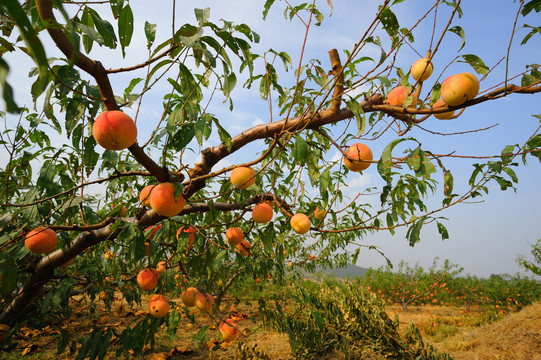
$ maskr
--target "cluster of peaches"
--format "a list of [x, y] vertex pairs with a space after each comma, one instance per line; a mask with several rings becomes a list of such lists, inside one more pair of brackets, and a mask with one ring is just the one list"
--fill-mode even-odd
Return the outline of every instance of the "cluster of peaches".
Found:
[[[441, 85], [441, 97], [433, 104], [433, 108], [447, 106], [457, 106], [461, 105], [467, 101], [475, 98], [479, 91], [479, 81], [474, 75], [467, 72], [452, 75], [446, 78]], [[418, 102], [417, 94], [413, 88], [404, 86], [398, 86], [389, 91], [385, 103], [396, 106], [405, 106], [409, 102], [409, 106], [415, 106]], [[433, 71], [433, 63], [427, 58], [421, 58], [414, 62], [410, 69], [410, 73], [413, 79], [419, 82], [427, 80], [431, 75]], [[454, 117], [454, 110], [446, 112], [433, 114], [437, 119], [446, 120]]]

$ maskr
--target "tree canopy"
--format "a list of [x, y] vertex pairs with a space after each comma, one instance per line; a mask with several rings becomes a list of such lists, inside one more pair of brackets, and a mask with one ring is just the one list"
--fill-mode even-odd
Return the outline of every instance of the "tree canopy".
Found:
[[[195, 286], [201, 294], [214, 296], [217, 305], [239, 278], [282, 277], [289, 271], [312, 268], [317, 264], [340, 266], [355, 262], [362, 248], [379, 253], [378, 247], [362, 243], [370, 233], [407, 228], [407, 240], [412, 247], [420, 241], [423, 229], [434, 225], [443, 239], [449, 238], [443, 210], [468, 200], [486, 195], [492, 182], [503, 190], [515, 188], [518, 179], [514, 170], [531, 159], [541, 160], [540, 126], [523, 135], [520, 145], [501, 144], [501, 153], [484, 156], [434, 152], [416, 137], [415, 130], [442, 117], [452, 121], [482, 103], [500, 104], [508, 97], [541, 93], [540, 65], [524, 63], [524, 71], [494, 78], [495, 69], [507, 68], [513, 44], [535, 48], [541, 33], [534, 21], [541, 8], [539, 0], [516, 2], [516, 13], [509, 14], [509, 38], [498, 43], [508, 54], [496, 64], [484, 64], [483, 55], [462, 52], [469, 35], [456, 22], [462, 15], [461, 0], [425, 2], [416, 22], [405, 27], [393, 9], [405, 1], [382, 0], [372, 20], [355, 34], [357, 41], [346, 49], [330, 49], [318, 59], [306, 59], [303, 46], [297, 57], [275, 48], [256, 53], [253, 46], [266, 42], [247, 24], [211, 20], [212, 9], [189, 8], [198, 5], [174, 2], [155, 4], [163, 12], [164, 24], [149, 23], [130, 1], [1, 1], [0, 78], [2, 88], [4, 128], [0, 129], [0, 264], [1, 284], [0, 323], [12, 325], [49, 315], [69, 317], [66, 300], [77, 293], [95, 297], [114, 286], [127, 300], [138, 302], [145, 291], [138, 284], [138, 274], [144, 269], [166, 268], [154, 292], [167, 295], [181, 278], [181, 287]], [[260, 10], [263, 20], [273, 11], [283, 11], [285, 21], [302, 23], [308, 37], [311, 27], [320, 26], [333, 11], [348, 11], [333, 6], [332, 1], [310, 3], [267, 0]], [[234, 91], [256, 92], [264, 110], [261, 123], [232, 133], [230, 125], [235, 119]], [[34, 104], [23, 106], [16, 101], [20, 84], [11, 83], [7, 75], [18, 64], [9, 62], [9, 55], [21, 53], [33, 59], [28, 87]], [[347, 193], [349, 172], [363, 172], [367, 167], [376, 168], [383, 185], [352, 195]], [[450, 161], [472, 159], [478, 160], [458, 193]], [[399, 67], [400, 57], [411, 48], [426, 62], [419, 68]], [[47, 228], [56, 235], [52, 250], [35, 251], [28, 243], [48, 236]], [[454, 58], [439, 58], [444, 41], [450, 38], [459, 45]], [[147, 47], [136, 63], [127, 53], [141, 38]], [[193, 21], [181, 25], [176, 21], [176, 11], [193, 12]], [[128, 127], [118, 111], [133, 119], [136, 129]], [[455, 133], [482, 133], [484, 129], [455, 129]], [[211, 314], [221, 321], [226, 317], [215, 305]], [[110, 67], [110, 59], [122, 59], [122, 67]], [[284, 73], [293, 74], [294, 82], [283, 83]], [[230, 227], [239, 229], [241, 239], [229, 232]], [[418, 33], [421, 24], [432, 31]], [[208, 110], [222, 107], [220, 116]], [[382, 152], [369, 152], [375, 143]], [[97, 123], [103, 113], [107, 123]], [[127, 146], [115, 146], [128, 138]], [[151, 195], [140, 196], [145, 187]], [[438, 136], [427, 129], [425, 136]]]

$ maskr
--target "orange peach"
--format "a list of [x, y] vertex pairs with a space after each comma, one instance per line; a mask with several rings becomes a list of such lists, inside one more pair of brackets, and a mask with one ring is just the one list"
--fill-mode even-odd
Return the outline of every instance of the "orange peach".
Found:
[[230, 227], [226, 232], [226, 239], [231, 246], [235, 246], [239, 244], [243, 239], [244, 235], [241, 229], [234, 227]]
[[195, 303], [196, 297], [199, 292], [199, 290], [195, 287], [188, 287], [181, 295], [181, 300], [186, 307], [191, 307], [195, 306]]
[[130, 146], [135, 143], [137, 136], [137, 126], [131, 117], [119, 110], [112, 111], [106, 111], [97, 116], [93, 124], [92, 133], [97, 143], [107, 150], [122, 150]]
[[410, 98], [409, 106], [413, 106], [417, 105], [418, 101], [417, 96], [415, 92], [412, 88], [403, 86], [398, 86], [389, 91], [386, 101], [389, 105], [400, 106], [404, 106], [407, 102], [408, 98]]
[[143, 206], [147, 207], [145, 208], [150, 208], [150, 194], [152, 190], [156, 185], [147, 185], [141, 190], [139, 196], [139, 200]]
[[178, 196], [175, 196], [175, 192], [176, 188], [174, 184], [169, 182], [157, 184], [152, 190], [149, 195], [151, 208], [155, 211], [160, 215], [164, 216], [169, 217], [175, 216], [181, 212], [185, 205], [185, 200], [183, 194], [178, 194]]
[[451, 75], [443, 81], [441, 88], [441, 97], [445, 103], [451, 106], [458, 106], [469, 100], [474, 99], [479, 90], [479, 83], [476, 77], [470, 73], [461, 73], [459, 74]]
[[252, 248], [251, 243], [246, 240], [242, 240], [239, 244], [236, 245], [236, 247], [235, 251], [245, 257], [249, 256], [250, 254], [251, 246]]
[[433, 64], [426, 58], [421, 58], [414, 62], [411, 68], [410, 73], [413, 79], [423, 81], [427, 80], [433, 72]]
[[35, 254], [45, 254], [50, 252], [54, 250], [57, 244], [57, 237], [56, 233], [52, 230], [48, 228], [44, 227], [37, 227], [28, 233], [25, 238], [25, 245], [27, 249], [31, 252]]
[[162, 261], [158, 262], [156, 270], [159, 274], [163, 274], [166, 270], [166, 263], [165, 261]]
[[321, 220], [325, 217], [327, 212], [323, 209], [320, 209], [319, 207], [316, 207], [315, 211], [314, 209], [314, 217], [319, 220]]
[[158, 282], [159, 276], [158, 272], [154, 269], [147, 268], [143, 270], [138, 274], [137, 278], [137, 282], [141, 289], [145, 291], [149, 291], [154, 289], [157, 286]]
[[157, 318], [159, 318], [163, 317], [167, 315], [170, 309], [170, 306], [169, 301], [165, 296], [158, 294], [155, 295], [150, 298], [149, 303], [149, 313], [153, 316]]
[[227, 320], [221, 322], [219, 326], [219, 331], [222, 341], [227, 342], [231, 342], [237, 339], [237, 338], [239, 334], [238, 330], [235, 324], [232, 319], [225, 319]]
[[255, 183], [256, 177], [255, 178], [256, 172], [250, 167], [238, 167], [233, 169], [230, 175], [230, 180], [233, 185], [237, 188], [241, 189], [245, 189], [249, 187]]
[[[454, 110], [450, 111], [441, 113], [433, 114], [437, 119], [444, 120], [452, 118], [454, 115]], [[434, 109], [440, 107], [447, 106], [447, 104], [442, 100], [444, 99], [439, 99], [433, 106]]]
[[193, 244], [195, 240], [195, 229], [191, 226], [187, 226], [189, 227], [183, 227], [179, 228], [176, 235], [178, 241], [183, 233], [187, 233], [189, 234], [188, 238], [187, 249], [189, 252], [192, 248]]
[[121, 217], [123, 217], [127, 215], [128, 210], [126, 206], [122, 204], [112, 204], [112, 208], [114, 213], [116, 210], [116, 214]]
[[213, 311], [212, 310], [214, 303], [214, 299], [212, 295], [207, 293], [199, 292], [196, 294], [195, 301], [195, 306], [201, 311], [209, 313]]
[[252, 211], [252, 216], [253, 220], [257, 223], [267, 223], [271, 221], [273, 217], [273, 211], [272, 206], [266, 203], [262, 203], [255, 205]]
[[354, 171], [359, 172], [364, 170], [370, 166], [373, 159], [373, 155], [370, 149], [367, 145], [360, 143], [356, 143], [351, 146], [345, 152], [348, 157], [344, 156], [344, 164], [350, 171]]
[[296, 213], [298, 214], [293, 215], [290, 220], [290, 224], [295, 232], [299, 234], [303, 234], [307, 233], [310, 229], [311, 225], [310, 219], [306, 215], [301, 213]]
[[76, 257], [74, 257], [70, 259], [64, 263], [59, 266], [63, 268], [67, 267], [74, 262], [75, 258]]

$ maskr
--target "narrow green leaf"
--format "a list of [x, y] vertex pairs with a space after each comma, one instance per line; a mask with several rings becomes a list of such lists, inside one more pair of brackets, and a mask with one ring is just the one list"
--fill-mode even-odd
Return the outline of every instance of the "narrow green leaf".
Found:
[[468, 63], [477, 73], [485, 75], [487, 74], [489, 69], [479, 57], [473, 54], [465, 54], [467, 55], [462, 55], [462, 57], [465, 61], [464, 62]]
[[104, 45], [112, 49], [116, 48], [116, 44], [117, 40], [114, 30], [113, 26], [107, 21], [102, 19], [99, 15], [95, 10], [91, 9], [90, 12], [92, 18], [94, 22], [95, 27], [98, 32], [102, 37], [104, 42]]
[[263, 20], [266, 20], [266, 18], [271, 7], [274, 4], [275, 0], [266, 0], [264, 7], [263, 14]]
[[0, 85], [2, 88], [2, 96], [6, 104], [6, 108], [7, 112], [12, 113], [20, 113], [20, 109], [15, 102], [13, 94], [13, 89], [7, 81], [9, 71], [9, 67], [7, 63], [0, 57]]
[[449, 29], [448, 31], [456, 34], [461, 37], [462, 41], [462, 43], [459, 49], [457, 50], [460, 51], [465, 45], [465, 33], [462, 27], [458, 26], [456, 26], [454, 27]]
[[346, 105], [353, 113], [356, 119], [358, 128], [358, 135], [360, 135], [364, 133], [366, 129], [366, 118], [364, 114], [364, 111], [361, 105], [356, 101], [352, 99], [353, 100], [347, 101], [346, 100]]
[[408, 235], [409, 245], [413, 247], [414, 245], [420, 241], [420, 232], [426, 218], [422, 217], [423, 218], [418, 219], [413, 226], [411, 226], [408, 232]]
[[122, 10], [120, 14], [118, 23], [118, 27], [120, 42], [123, 54], [123, 57], [125, 57], [125, 48], [130, 44], [131, 40], [133, 34], [134, 22], [133, 14], [131, 8], [128, 3]]
[[147, 21], [145, 21], [145, 25], [144, 28], [145, 34], [147, 41], [147, 48], [150, 49], [153, 44], [155, 40], [156, 32], [156, 26], [155, 24], [151, 24]]
[[445, 226], [439, 222], [437, 222], [438, 232], [440, 233], [442, 240], [444, 240], [449, 239], [449, 235], [447, 230]]

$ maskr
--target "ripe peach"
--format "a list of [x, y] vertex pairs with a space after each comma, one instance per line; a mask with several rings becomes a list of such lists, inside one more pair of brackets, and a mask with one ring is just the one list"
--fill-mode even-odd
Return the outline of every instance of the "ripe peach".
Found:
[[427, 80], [433, 72], [433, 64], [426, 58], [421, 58], [414, 62], [411, 68], [410, 72], [413, 79], [423, 81]]
[[230, 180], [233, 185], [237, 188], [241, 189], [245, 189], [249, 187], [255, 183], [256, 177], [255, 178], [256, 172], [250, 167], [237, 167], [231, 172], [230, 176]]
[[126, 114], [118, 110], [106, 111], [97, 116], [94, 122], [92, 130], [93, 135], [97, 143], [107, 150], [122, 150], [130, 146], [135, 143], [137, 136], [137, 127], [134, 121]]
[[262, 203], [255, 205], [255, 206], [252, 211], [252, 216], [253, 220], [257, 223], [267, 223], [272, 220], [273, 216], [273, 211], [272, 206], [266, 203]]
[[235, 251], [240, 254], [246, 257], [250, 255], [251, 245], [251, 243], [246, 240], [242, 240], [239, 244], [236, 245], [236, 247]]
[[37, 227], [28, 233], [25, 238], [25, 245], [27, 249], [31, 252], [35, 254], [45, 254], [50, 252], [54, 250], [57, 244], [57, 237], [56, 233], [52, 230], [48, 228], [44, 227]]
[[[450, 111], [436, 114], [432, 114], [438, 119], [443, 120], [449, 119], [453, 117], [455, 111], [454, 110]], [[440, 98], [439, 100], [434, 103], [433, 107], [434, 109], [440, 107], [446, 106], [447, 104]]]
[[149, 256], [150, 252], [150, 244], [149, 242], [145, 242], [145, 256]]
[[441, 97], [445, 103], [451, 106], [458, 106], [469, 100], [474, 99], [479, 90], [479, 83], [476, 77], [470, 73], [461, 73], [459, 74], [451, 75], [443, 81], [441, 88]]
[[191, 226], [187, 226], [189, 227], [183, 227], [179, 228], [176, 235], [178, 241], [179, 239], [180, 241], [180, 237], [183, 233], [187, 233], [189, 234], [187, 246], [187, 250], [190, 251], [192, 248], [193, 244], [195, 240], [195, 229]]
[[231, 246], [235, 246], [239, 244], [243, 239], [244, 235], [241, 229], [234, 227], [230, 227], [226, 232], [226, 239]]
[[165, 182], [157, 185], [153, 188], [149, 195], [151, 208], [155, 211], [160, 215], [164, 216], [169, 217], [175, 216], [181, 212], [185, 205], [185, 201], [184, 197], [181, 193], [176, 197], [174, 196], [176, 187], [173, 183]]
[[311, 225], [310, 219], [306, 215], [301, 213], [296, 213], [298, 214], [293, 215], [290, 220], [290, 224], [295, 232], [299, 234], [303, 234], [307, 233], [310, 229]]
[[139, 200], [143, 206], [147, 207], [145, 208], [150, 208], [150, 194], [152, 190], [156, 185], [147, 185], [141, 190], [139, 196]]
[[232, 319], [225, 319], [227, 320], [221, 322], [219, 326], [219, 331], [222, 341], [227, 342], [231, 342], [237, 339], [239, 333], [237, 328]]
[[347, 157], [344, 155], [344, 164], [350, 171], [354, 171], [359, 172], [364, 170], [370, 166], [373, 159], [373, 155], [370, 149], [367, 145], [360, 143], [356, 143], [350, 146], [346, 152]]
[[316, 209], [314, 211], [314, 217], [319, 220], [321, 220], [325, 217], [326, 213], [327, 212], [323, 209], [318, 208], [320, 207], [316, 207]]
[[259, 282], [260, 284], [262, 280], [260, 279], [262, 278], [256, 278], [255, 282], [259, 284]]
[[181, 295], [181, 300], [186, 307], [191, 307], [195, 306], [196, 295], [200, 292], [199, 291], [196, 287], [188, 287]]
[[116, 214], [121, 217], [127, 216], [126, 215], [128, 211], [128, 210], [126, 206], [122, 204], [112, 204], [112, 207], [113, 211], [117, 210]]
[[112, 251], [106, 251], [104, 255], [104, 258], [107, 260], [112, 260], [114, 257], [114, 255]]
[[415, 92], [412, 88], [403, 86], [398, 86], [389, 91], [387, 97], [386, 102], [391, 105], [398, 106], [404, 106], [408, 98], [412, 98], [410, 103], [409, 106], [413, 106], [417, 105], [418, 101], [417, 96]]
[[159, 274], [163, 274], [166, 270], [166, 263], [165, 261], [162, 261], [158, 262], [156, 270]]
[[167, 315], [170, 309], [170, 307], [169, 300], [164, 296], [160, 294], [155, 294], [157, 295], [152, 296], [150, 300], [149, 301], [149, 313], [153, 316], [157, 318], [159, 318], [163, 317]]
[[146, 268], [147, 269], [143, 269], [138, 275], [137, 278], [137, 282], [139, 286], [140, 286], [142, 290], [147, 291], [153, 290], [157, 285], [158, 283], [159, 276], [158, 272], [154, 269]]
[[201, 311], [209, 313], [212, 312], [213, 305], [214, 303], [214, 299], [212, 295], [207, 293], [199, 292], [196, 294], [195, 301], [195, 306]]

